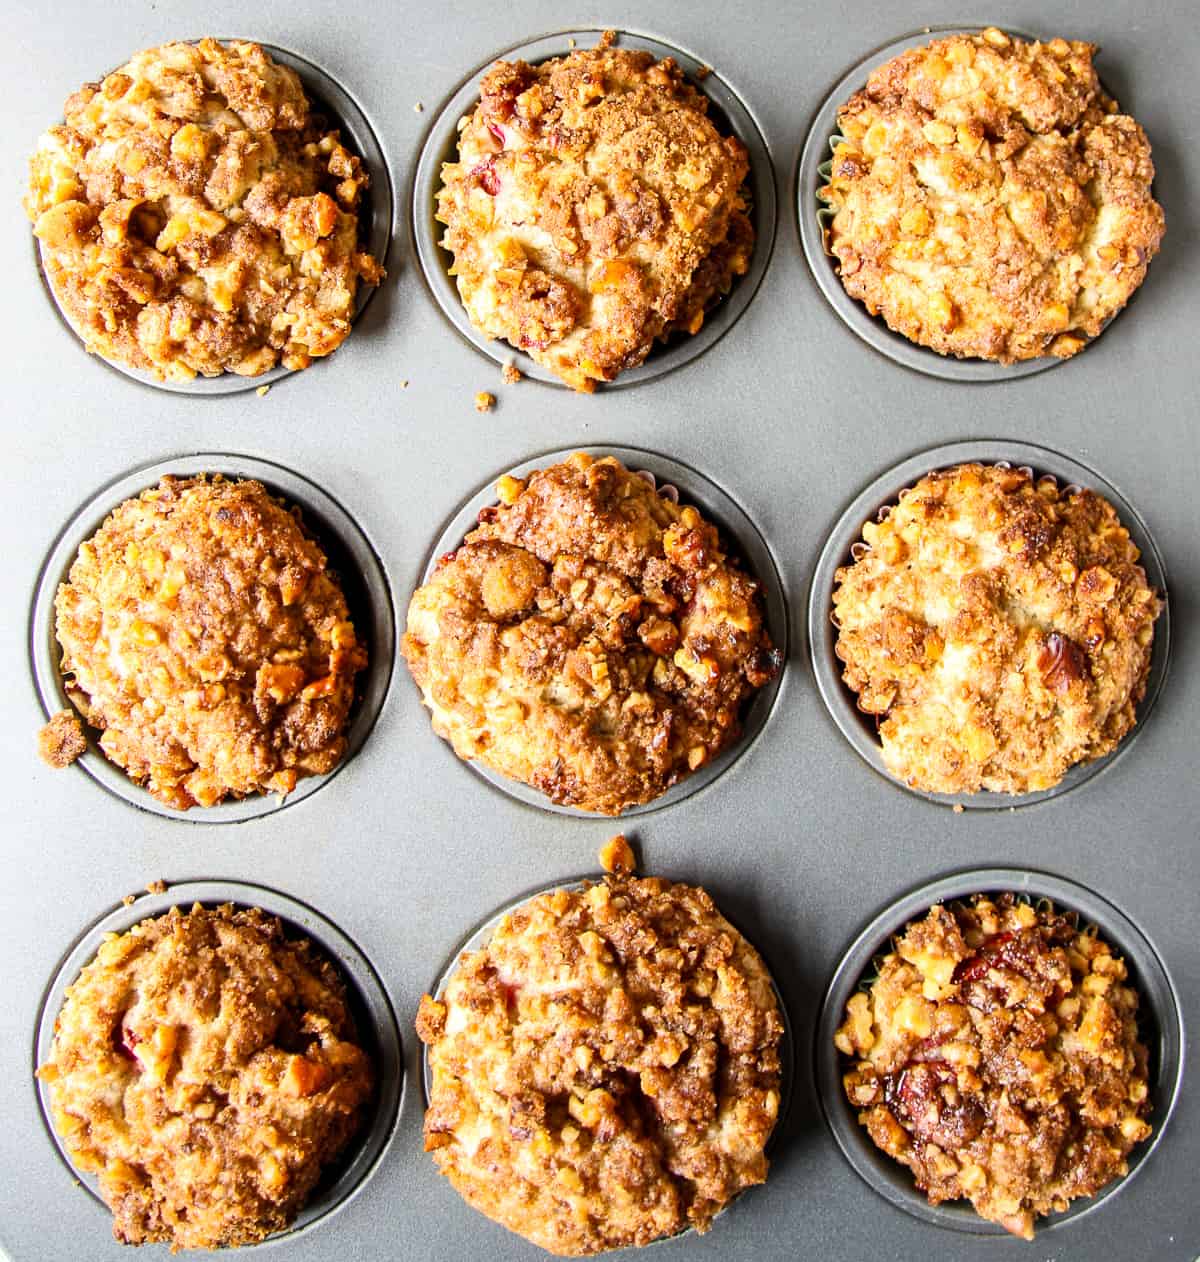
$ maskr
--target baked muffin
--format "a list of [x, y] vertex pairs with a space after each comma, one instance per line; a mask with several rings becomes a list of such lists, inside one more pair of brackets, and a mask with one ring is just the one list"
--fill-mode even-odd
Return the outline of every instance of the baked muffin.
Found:
[[501, 504], [484, 509], [460, 548], [440, 559], [431, 577], [412, 597], [401, 649], [439, 733], [460, 755], [534, 787], [556, 803], [609, 814], [652, 800], [738, 739], [742, 706], [778, 672], [779, 657], [764, 629], [760, 586], [726, 550], [715, 528], [692, 507], [682, 507], [615, 459], [578, 454], [520, 480], [507, 475], [496, 484]]
[[488, 1217], [557, 1255], [581, 1255], [650, 1242], [690, 1227], [706, 1231], [715, 1215], [744, 1188], [765, 1181], [768, 1163], [763, 1152], [779, 1112], [781, 1015], [765, 968], [755, 949], [721, 916], [704, 890], [653, 878], [612, 876], [598, 884], [540, 894], [504, 918], [483, 948], [465, 953], [439, 999], [423, 996], [416, 1028], [426, 1047], [432, 1087], [424, 1128], [426, 1150], [463, 1198]]
[[338, 971], [306, 940], [288, 940], [278, 920], [256, 909], [205, 909], [198, 905], [138, 923], [126, 933], [110, 935], [65, 995], [48, 1062], [37, 1071], [49, 1095], [54, 1126], [77, 1169], [97, 1175], [104, 1200], [113, 1212], [113, 1236], [123, 1244], [166, 1242], [174, 1248], [211, 1248], [255, 1243], [290, 1224], [360, 1126], [372, 1088], [372, 1066], [360, 1045]]
[[968, 793], [983, 789], [1022, 794], [1050, 788], [1074, 765], [1108, 755], [1134, 726], [1149, 672], [1155, 621], [1163, 606], [1138, 563], [1139, 553], [1111, 505], [1092, 491], [1058, 487], [1051, 477], [1034, 482], [1028, 471], [970, 463], [928, 475], [901, 496], [884, 521], [866, 523], [853, 563], [837, 571], [833, 599], [837, 654], [861, 710], [878, 718], [885, 766], [911, 787], [927, 792]]
[[331, 771], [343, 755], [356, 674], [367, 662], [338, 583], [328, 571], [326, 556], [296, 516], [255, 481], [164, 477], [158, 485], [119, 505], [81, 548], [55, 598], [56, 625], [68, 695], [99, 736], [101, 751], [164, 804], [181, 810], [263, 792], [290, 793], [300, 778]]
[[337, 348], [349, 333], [359, 280], [375, 285], [384, 275], [378, 262], [359, 249], [357, 209], [369, 179], [360, 161], [313, 110], [297, 75], [251, 42], [204, 39], [195, 44], [175, 42], [141, 52], [98, 84], [87, 84], [65, 102], [63, 123], [42, 135], [32, 161], [26, 207], [41, 247], [46, 276], [67, 318], [91, 353], [177, 383], [225, 372], [254, 377], [277, 366], [300, 369]]
[[835, 1045], [855, 1062], [844, 1078], [845, 1091], [875, 1145], [908, 1168], [932, 1204], [967, 1197], [981, 1216], [1031, 1240], [1036, 1217], [1066, 1209], [1074, 1198], [1090, 1196], [1127, 1171], [1126, 1156], [1148, 1134], [1147, 1050], [1136, 1033], [1137, 993], [1128, 985], [1125, 964], [1097, 935], [1051, 909], [980, 895], [964, 904], [936, 907], [909, 927], [879, 963], [877, 979], [850, 999]]
[[722, 136], [706, 114], [707, 103], [670, 58], [657, 63], [647, 51], [614, 47], [611, 30], [595, 46], [538, 64], [498, 61], [482, 80], [480, 103], [460, 127], [457, 161], [444, 164], [436, 217], [448, 227], [441, 244], [454, 256], [452, 271], [472, 324], [488, 337], [504, 339], [583, 392], [642, 362], [656, 342], [677, 333], [698, 333], [706, 313], [748, 267], [755, 237], [746, 210], [747, 154], [737, 138]]
[[840, 107], [831, 179], [820, 194], [835, 213], [826, 236], [845, 290], [897, 332], [942, 354], [1011, 363], [1047, 355], [1070, 357], [1097, 335], [1141, 284], [1165, 230], [1164, 214], [1150, 193], [1154, 172], [1147, 136], [1100, 87], [1092, 62], [1097, 46], [1077, 41], [1026, 42], [990, 27], [978, 35], [950, 35], [905, 52], [871, 73], [865, 88]]

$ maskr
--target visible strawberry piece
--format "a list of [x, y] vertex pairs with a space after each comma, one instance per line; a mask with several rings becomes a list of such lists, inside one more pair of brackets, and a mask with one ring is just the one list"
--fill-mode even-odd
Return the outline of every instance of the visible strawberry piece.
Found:
[[478, 180], [481, 187], [491, 196], [496, 196], [500, 190], [500, 178], [495, 169], [495, 156], [486, 159], [475, 166], [471, 171], [471, 175]]

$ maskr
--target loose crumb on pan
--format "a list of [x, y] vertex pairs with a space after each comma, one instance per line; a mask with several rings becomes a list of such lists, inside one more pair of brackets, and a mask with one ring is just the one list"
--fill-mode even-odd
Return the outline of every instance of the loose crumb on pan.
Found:
[[494, 394], [484, 391], [480, 391], [475, 394], [474, 399], [474, 406], [476, 411], [480, 413], [486, 413], [492, 410], [496, 402], [496, 398]]
[[979, 1214], [1030, 1240], [1037, 1217], [1066, 1209], [1074, 1198], [1092, 1196], [1127, 1171], [1128, 1152], [1149, 1136], [1148, 1054], [1137, 1033], [1138, 995], [1128, 983], [1126, 965], [1096, 933], [1044, 904], [1036, 908], [1005, 894], [935, 908], [909, 926], [877, 964], [877, 980], [852, 997], [834, 1043], [852, 1062], [843, 1079], [846, 1094], [875, 1145], [910, 1169], [932, 1204], [968, 1197]]
[[63, 710], [55, 714], [37, 733], [38, 753], [42, 760], [52, 768], [61, 769], [71, 764], [86, 752], [87, 742], [83, 727], [77, 715], [72, 710]]
[[48, 1061], [36, 1071], [48, 1093], [54, 1127], [77, 1168], [97, 1174], [102, 1196], [113, 1212], [113, 1235], [122, 1244], [161, 1242], [187, 1249], [254, 1244], [288, 1225], [309, 1199], [323, 1172], [360, 1128], [372, 1087], [373, 1069], [358, 1040], [342, 980], [333, 964], [305, 940], [288, 939], [279, 920], [256, 909], [206, 909], [198, 905], [141, 922], [125, 933], [109, 935], [65, 995]]
[[1097, 335], [1140, 285], [1165, 232], [1164, 214], [1150, 192], [1155, 173], [1145, 132], [1101, 90], [1093, 64], [1096, 45], [1057, 38], [1045, 43], [1023, 41], [991, 27], [977, 35], [950, 35], [908, 50], [872, 72], [865, 87], [841, 107], [830, 181], [820, 194], [835, 213], [826, 235], [846, 291], [903, 336], [940, 353], [1009, 363], [1049, 355], [1072, 356]]
[[885, 764], [891, 773], [922, 792], [1038, 792], [1055, 786], [1072, 766], [1106, 756], [1132, 730], [1149, 674], [1155, 621], [1164, 606], [1139, 563], [1139, 552], [1110, 503], [1088, 489], [1060, 488], [1052, 477], [1034, 481], [1028, 471], [970, 463], [927, 475], [901, 495], [884, 520], [863, 527], [864, 549], [835, 575], [836, 652], [861, 710], [877, 717]]
[[68, 696], [99, 735], [100, 751], [164, 804], [181, 810], [263, 792], [290, 793], [302, 777], [330, 772], [344, 754], [355, 676], [367, 664], [339, 584], [329, 572], [326, 555], [297, 517], [255, 480], [164, 477], [158, 485], [119, 505], [79, 551], [55, 599], [56, 631]]
[[505, 384], [516, 384], [522, 380], [523, 375], [517, 367], [514, 361], [510, 359], [503, 364], [501, 372], [502, 380]]
[[614, 458], [577, 453], [556, 465], [497, 482], [498, 504], [485, 508], [461, 546], [443, 557], [410, 602], [401, 648], [439, 735], [451, 741], [457, 754], [532, 786], [559, 804], [609, 814], [652, 800], [739, 740], [743, 705], [780, 670], [780, 656], [764, 625], [762, 589], [696, 508], [670, 499]]
[[636, 869], [636, 860], [633, 850], [624, 834], [616, 834], [605, 843], [599, 852], [599, 859], [601, 866], [605, 872], [621, 875], [631, 875]]
[[63, 123], [44, 133], [33, 156], [25, 205], [41, 247], [48, 280], [67, 317], [89, 351], [176, 383], [228, 372], [254, 377], [277, 366], [297, 370], [330, 353], [349, 335], [358, 284], [377, 285], [385, 273], [377, 261], [359, 248], [358, 209], [369, 178], [361, 162], [311, 108], [298, 76], [253, 42], [204, 40], [145, 49], [98, 83], [86, 84], [66, 101]]
[[482, 79], [480, 103], [460, 128], [457, 160], [444, 165], [437, 212], [461, 297], [473, 326], [490, 338], [503, 338], [578, 390], [586, 391], [643, 362], [656, 343], [677, 334], [696, 334], [712, 308], [748, 268], [754, 244], [745, 184], [750, 162], [739, 139], [721, 134], [707, 113], [707, 102], [670, 57], [658, 63], [644, 50], [613, 47], [613, 32], [606, 32], [597, 45], [537, 64], [498, 61]]
[[270, 385], [262, 385], [257, 388], [255, 392], [258, 398], [266, 397], [270, 389]]
[[425, 1145], [439, 1169], [472, 1207], [554, 1254], [581, 1255], [650, 1242], [691, 1227], [703, 1232], [734, 1196], [767, 1177], [765, 1148], [780, 1112], [782, 1020], [766, 968], [754, 948], [721, 916], [704, 890], [661, 880], [617, 875], [591, 886], [539, 895], [505, 917], [483, 949], [464, 954], [440, 997], [422, 997], [416, 1032], [426, 1045], [432, 1083], [424, 1127]]

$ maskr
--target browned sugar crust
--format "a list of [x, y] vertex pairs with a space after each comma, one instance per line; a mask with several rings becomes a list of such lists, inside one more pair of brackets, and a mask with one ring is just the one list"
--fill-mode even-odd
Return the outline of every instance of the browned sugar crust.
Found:
[[613, 47], [609, 31], [597, 46], [538, 64], [497, 62], [482, 81], [480, 103], [460, 129], [457, 161], [444, 164], [437, 218], [448, 227], [442, 243], [454, 257], [453, 274], [473, 325], [490, 338], [505, 338], [577, 389], [586, 391], [643, 361], [656, 341], [679, 331], [698, 333], [707, 311], [748, 268], [754, 239], [742, 186], [750, 166], [740, 141], [721, 135], [706, 116], [706, 98], [688, 84], [673, 59], [656, 62], [649, 52]]
[[102, 1195], [113, 1213], [113, 1236], [123, 1244], [165, 1242], [176, 1248], [211, 1248], [255, 1243], [288, 1225], [308, 1200], [321, 1174], [359, 1128], [372, 1086], [372, 1067], [358, 1040], [338, 971], [305, 940], [286, 939], [279, 921], [258, 910], [204, 909], [196, 904], [188, 914], [176, 910], [107, 939], [66, 993], [48, 1062], [37, 1071], [48, 1090], [55, 1128], [78, 1169], [97, 1174]]
[[739, 738], [742, 704], [778, 671], [778, 656], [764, 628], [760, 587], [724, 549], [715, 529], [693, 507], [680, 507], [611, 456], [599, 460], [581, 453], [520, 479], [505, 476], [496, 487], [502, 503], [480, 513], [480, 524], [413, 595], [401, 649], [440, 735], [451, 741], [457, 754], [531, 785], [558, 803], [609, 814], [655, 798]]
[[1166, 228], [1162, 210], [1150, 195], [1154, 172], [1149, 144], [1141, 127], [1101, 91], [1092, 63], [1095, 45], [1056, 39], [1044, 44], [1021, 41], [992, 28], [976, 36], [953, 35], [905, 52], [870, 74], [866, 87], [842, 107], [830, 182], [821, 195], [836, 212], [827, 235], [846, 291], [906, 338], [944, 354], [1010, 363], [1046, 355], [1071, 356], [1098, 334], [1141, 284]]
[[471, 1206], [556, 1255], [580, 1255], [649, 1242], [691, 1226], [704, 1232], [715, 1214], [743, 1189], [766, 1179], [765, 1147], [779, 1110], [781, 1016], [765, 969], [756, 951], [720, 915], [704, 890], [659, 880], [609, 877], [603, 884], [540, 895], [506, 917], [483, 949], [465, 954], [439, 1000], [423, 997], [416, 1029], [427, 1046], [433, 1086], [423, 1131], [438, 1168]]
[[851, 998], [835, 1043], [855, 1063], [843, 1079], [847, 1095], [875, 1144], [910, 1170], [932, 1204], [968, 1197], [979, 1214], [1030, 1240], [1036, 1217], [1066, 1209], [1071, 1200], [1092, 1195], [1127, 1171], [1126, 1158], [1134, 1145], [1150, 1136], [1146, 1051], [1136, 1031], [1137, 994], [1126, 982], [1126, 966], [1098, 936], [1052, 910], [1031, 908], [1006, 895], [995, 900], [979, 895], [967, 904], [933, 908], [925, 918], [911, 924], [879, 964], [877, 981]]
[[1060, 490], [1050, 478], [1037, 482], [1020, 470], [969, 464], [926, 476], [902, 496], [885, 520], [864, 525], [865, 553], [837, 572], [833, 603], [838, 632], [836, 651], [861, 710], [878, 717], [884, 760], [891, 773], [923, 792], [964, 793], [984, 789], [1015, 793], [1044, 790], [1059, 782], [1071, 766], [1107, 755], [1136, 724], [1136, 707], [1146, 691], [1155, 621], [1163, 606], [1138, 562], [1139, 553], [1109, 502], [1088, 490]]
[[349, 334], [358, 282], [377, 284], [384, 274], [376, 260], [358, 250], [357, 207], [369, 180], [361, 162], [311, 109], [297, 75], [250, 42], [204, 39], [195, 44], [175, 42], [141, 52], [98, 84], [87, 84], [65, 102], [63, 123], [42, 135], [32, 160], [26, 208], [42, 246], [47, 277], [68, 318], [88, 350], [164, 380], [181, 381], [229, 372], [254, 377], [280, 364], [296, 370], [333, 351]]
[[343, 756], [356, 672], [366, 664], [366, 650], [358, 643], [341, 589], [327, 570], [326, 556], [297, 518], [255, 481], [165, 477], [160, 484], [121, 504], [81, 548], [55, 599], [56, 627], [69, 694], [88, 723], [99, 730], [102, 752], [163, 803], [181, 810], [260, 792], [291, 793], [300, 778], [331, 771]]

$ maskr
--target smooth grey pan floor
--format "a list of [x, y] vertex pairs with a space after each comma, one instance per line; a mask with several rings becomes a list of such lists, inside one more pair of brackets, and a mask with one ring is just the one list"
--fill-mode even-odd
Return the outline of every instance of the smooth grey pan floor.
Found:
[[[367, 746], [329, 786], [285, 810], [239, 825], [197, 826], [140, 813], [103, 791], [80, 769], [51, 773], [32, 752], [40, 716], [28, 668], [25, 619], [37, 572], [60, 527], [99, 486], [134, 466], [188, 451], [233, 450], [291, 466], [353, 512], [381, 556], [401, 610], [433, 541], [457, 506], [489, 476], [542, 451], [608, 442], [655, 449], [711, 476], [745, 508], [774, 551], [792, 613], [792, 652], [775, 711], [752, 750], [706, 790], [637, 821], [635, 832], [648, 869], [707, 884], [734, 922], [752, 926], [788, 1001], [801, 1061], [793, 1110], [767, 1186], [746, 1194], [709, 1234], [658, 1246], [655, 1257], [1000, 1262], [1191, 1262], [1200, 1251], [1200, 1086], [1191, 1052], [1180, 1100], [1164, 1139], [1134, 1180], [1095, 1212], [1042, 1233], [1035, 1244], [938, 1230], [894, 1208], [865, 1186], [839, 1154], [812, 1093], [809, 1053], [815, 1009], [842, 952], [876, 912], [908, 889], [963, 866], [1038, 868], [1073, 878], [1118, 905], [1156, 944], [1178, 986], [1193, 1047], [1200, 1035], [1198, 774], [1200, 524], [1195, 331], [1200, 125], [1194, 105], [1200, 34], [1194, 3], [1003, 3], [977, 12], [918, 4], [609, 3], [572, 8], [561, 3], [337, 6], [322, 0], [264, 3], [4, 3], [0, 263], [6, 286], [0, 329], [5, 350], [2, 574], [6, 611], [0, 632], [4, 813], [0, 939], [6, 968], [0, 1031], [0, 1245], [18, 1262], [128, 1258], [110, 1239], [107, 1217], [70, 1178], [41, 1126], [31, 1079], [34, 1023], [42, 990], [77, 933], [150, 879], [233, 878], [279, 889], [315, 907], [353, 938], [385, 980], [402, 1027], [410, 1079], [394, 1141], [360, 1196], [308, 1233], [263, 1248], [280, 1262], [372, 1258], [533, 1260], [543, 1255], [465, 1208], [421, 1150], [414, 1009], [462, 935], [517, 893], [585, 870], [614, 825], [530, 809], [493, 790], [438, 742], [401, 667]], [[396, 181], [398, 222], [408, 223], [407, 184], [428, 122], [464, 77], [499, 50], [545, 32], [600, 22], [641, 30], [711, 61], [750, 106], [774, 159], [781, 222], [764, 285], [732, 332], [698, 361], [647, 384], [586, 398], [532, 382], [502, 387], [496, 367], [453, 331], [426, 291], [407, 238], [393, 246], [390, 278], [348, 343], [330, 361], [276, 385], [266, 397], [192, 398], [138, 386], [84, 355], [42, 294], [20, 201], [27, 155], [70, 91], [153, 42], [208, 33], [259, 38], [298, 51], [345, 82], [377, 129]], [[858, 491], [894, 462], [939, 443], [992, 436], [1045, 444], [1097, 468], [1139, 509], [1161, 547], [1172, 589], [1171, 675], [1137, 747], [1084, 787], [1042, 806], [956, 815], [895, 787], [867, 768], [825, 713], [804, 654], [808, 580], [827, 533]], [[1151, 135], [1169, 234], [1137, 302], [1076, 360], [1024, 380], [969, 386], [916, 375], [870, 350], [829, 309], [807, 270], [793, 217], [792, 177], [809, 122], [830, 86], [866, 52], [924, 24], [977, 22], [1097, 40], [1103, 79]], [[499, 396], [495, 412], [479, 417], [471, 400], [483, 388]]]

